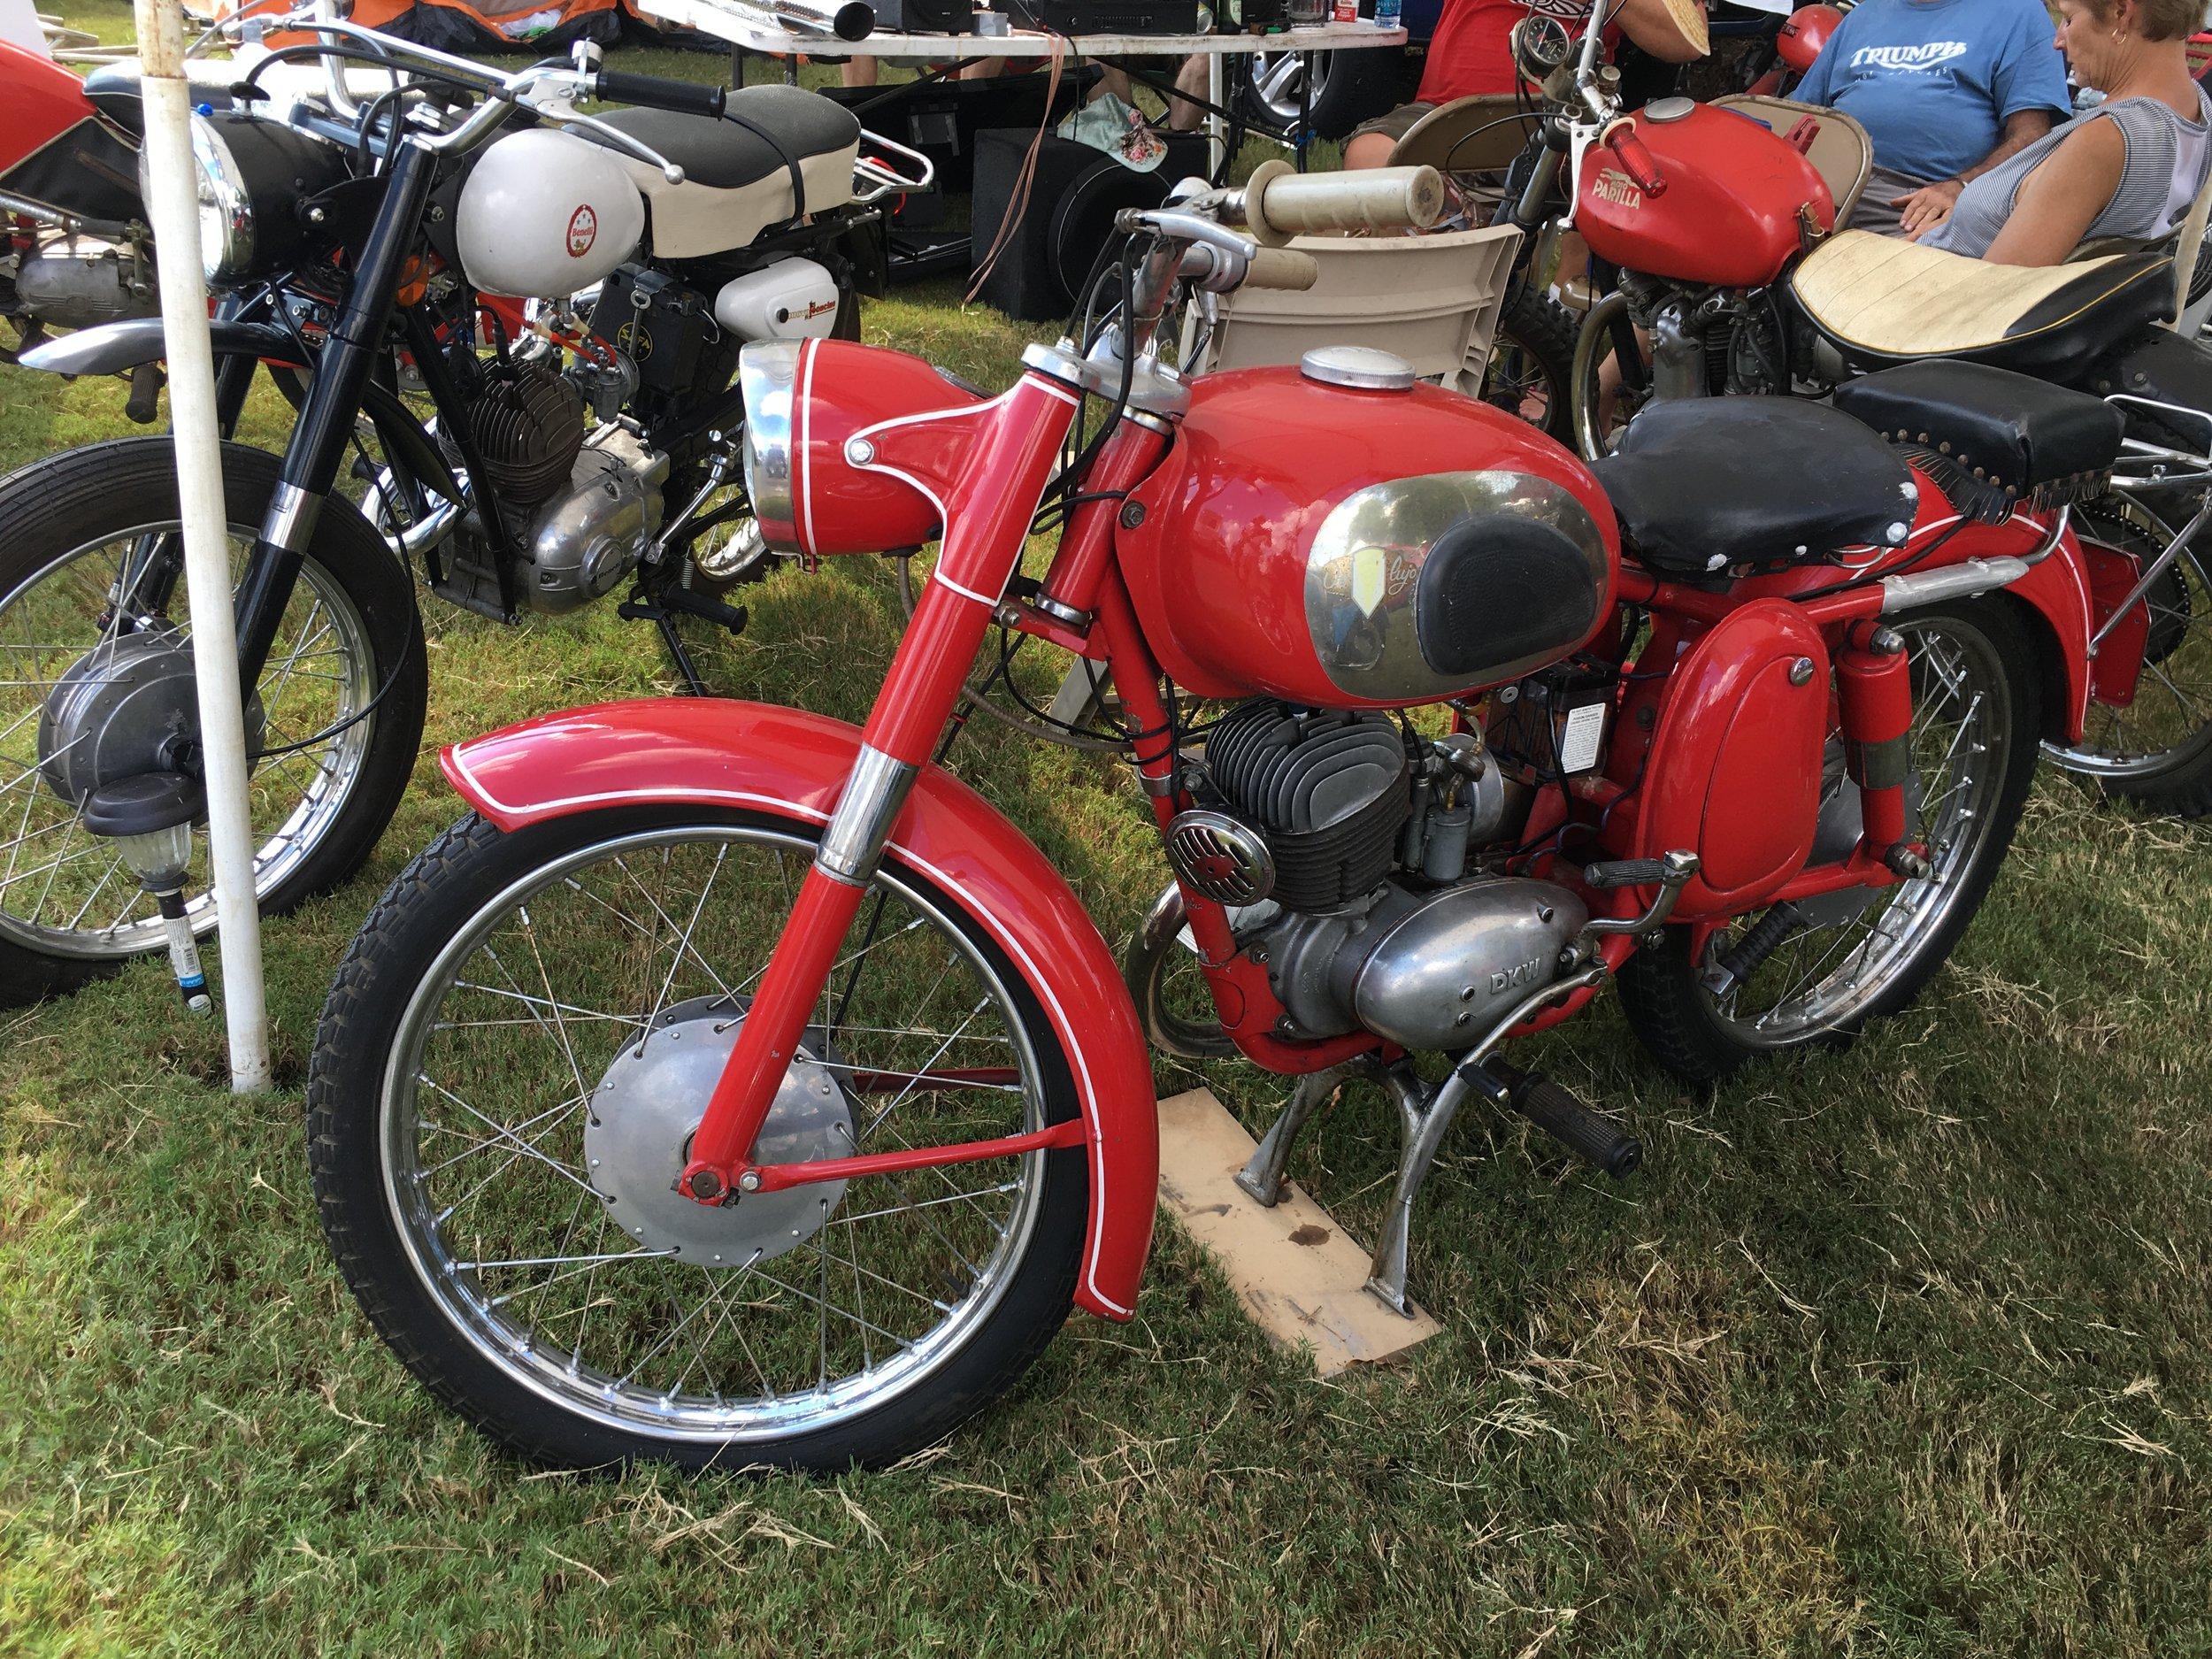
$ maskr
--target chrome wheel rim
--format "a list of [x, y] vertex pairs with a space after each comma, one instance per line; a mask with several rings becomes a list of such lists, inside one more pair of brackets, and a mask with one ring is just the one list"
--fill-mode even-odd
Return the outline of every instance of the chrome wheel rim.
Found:
[[1251, 57], [1248, 85], [1256, 102], [1278, 127], [1287, 127], [1300, 118], [1301, 85], [1308, 73], [1303, 59], [1310, 58], [1313, 85], [1317, 88], [1325, 83], [1332, 55], [1325, 53], [1300, 54], [1295, 52], [1256, 53]]
[[[815, 847], [782, 831], [703, 824], [594, 841], [520, 878], [468, 916], [409, 998], [379, 1094], [386, 1204], [415, 1272], [449, 1324], [502, 1374], [557, 1406], [605, 1428], [676, 1443], [766, 1442], [833, 1427], [913, 1389], [955, 1357], [1002, 1299], [1036, 1225], [1045, 1155], [847, 1181], [803, 1239], [769, 1265], [631, 1248], [586, 1162], [585, 1132], [607, 1133], [593, 1097], [613, 1057], [657, 1041], [656, 1019], [703, 996], [739, 1006], [755, 983]], [[860, 1151], [980, 1138], [1043, 1127], [1045, 1087], [1009, 983], [928, 897], [887, 872], [879, 876], [804, 1044], [853, 1091]]]
[[[1913, 780], [1908, 786], [1908, 836], [1926, 844], [1931, 875], [1876, 890], [1864, 908], [1826, 925], [1802, 928], [1778, 949], [1744, 983], [1718, 996], [1701, 985], [1701, 995], [1712, 1018], [1752, 1048], [1785, 1048], [1846, 1028], [1858, 1020], [1913, 966], [1928, 940], [1944, 927], [1963, 901], [1964, 884], [1993, 833], [2016, 716], [2009, 679], [1991, 640], [1976, 629], [1941, 629], [1906, 619], [1897, 626], [1908, 641], [1914, 688]], [[1740, 941], [1758, 917], [1714, 933], [1696, 964], [1702, 972]]]
[[[39, 714], [58, 678], [88, 650], [126, 631], [169, 626], [188, 641], [182, 579], [160, 610], [132, 618], [118, 604], [126, 562], [176, 525], [169, 521], [139, 525], [56, 557], [0, 597], [0, 939], [50, 955], [95, 959], [120, 958], [159, 948], [165, 935], [154, 905], [111, 845], [79, 827], [74, 811], [39, 776]], [[327, 834], [353, 791], [373, 737], [374, 714], [333, 731], [369, 706], [375, 691], [375, 660], [365, 622], [331, 572], [309, 560], [285, 612], [257, 689], [265, 718], [259, 740], [265, 751], [320, 737], [296, 753], [272, 753], [256, 765], [250, 792], [257, 894], [265, 897], [299, 868]], [[196, 933], [215, 924], [204, 836], [197, 836], [188, 877], [188, 913]], [[242, 572], [257, 529], [234, 524], [230, 534], [234, 587]]]
[[[2150, 649], [2131, 703], [2125, 709], [2091, 698], [2080, 743], [2045, 742], [2043, 753], [2068, 771], [2117, 782], [2154, 778], [2194, 760], [2212, 746], [2212, 572], [2195, 548], [2185, 548], [2143, 602], [2150, 619]], [[2107, 547], [2146, 563], [2171, 542], [2174, 531], [2135, 503], [2115, 503], [2116, 524], [2082, 513], [2076, 518], [2083, 542]]]

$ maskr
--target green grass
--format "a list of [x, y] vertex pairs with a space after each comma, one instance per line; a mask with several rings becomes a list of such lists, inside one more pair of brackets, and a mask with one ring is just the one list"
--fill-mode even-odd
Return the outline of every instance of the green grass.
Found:
[[[2212, 1650], [2212, 832], [2129, 819], [2058, 778], [2042, 781], [1993, 901], [1919, 1006], [1848, 1052], [1756, 1069], [1709, 1101], [1685, 1096], [1646, 1062], [1609, 1007], [1539, 1044], [1543, 1064], [1633, 1121], [1651, 1156], [1626, 1187], [1594, 1179], [1508, 1119], [1471, 1112], [1449, 1141], [1418, 1212], [1412, 1281], [1445, 1332], [1397, 1369], [1322, 1385], [1268, 1348], [1187, 1240], [1164, 1228], [1137, 1320], [1120, 1327], [1078, 1317], [1010, 1399], [944, 1448], [889, 1474], [819, 1481], [541, 1477], [497, 1454], [425, 1398], [368, 1331], [325, 1254], [305, 1178], [298, 1086], [329, 973], [376, 893], [456, 811], [428, 754], [373, 865], [345, 890], [266, 932], [280, 1093], [250, 1101], [223, 1092], [220, 1026], [184, 1017], [154, 963], [0, 1024], [0, 1652], [560, 1655], [881, 1653], [2185, 1655]], [[669, 688], [650, 633], [603, 608], [514, 630], [434, 610], [432, 742], [575, 702]], [[708, 655], [719, 688], [856, 718], [897, 637], [886, 572], [857, 559], [753, 589], [750, 632]], [[1136, 798], [1105, 764], [976, 730], [957, 764], [1041, 842], [1118, 940], [1164, 877]], [[1348, 1092], [1293, 1168], [1359, 1238], [1376, 1229], [1394, 1132], [1378, 1094]], [[0, 372], [0, 467], [120, 430], [120, 388]], [[1024, 333], [940, 292], [870, 305], [866, 334], [1002, 380]], [[1251, 1067], [1222, 1064], [1202, 1077], [1256, 1124], [1277, 1094]]]

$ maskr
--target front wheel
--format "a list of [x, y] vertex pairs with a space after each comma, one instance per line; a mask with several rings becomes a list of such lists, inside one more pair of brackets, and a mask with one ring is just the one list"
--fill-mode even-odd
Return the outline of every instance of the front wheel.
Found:
[[[82, 829], [76, 805], [84, 790], [132, 772], [165, 770], [198, 730], [173, 444], [162, 436], [97, 444], [36, 464], [0, 482], [0, 1006], [64, 991], [133, 956], [162, 948], [165, 933], [155, 905], [110, 841]], [[348, 878], [367, 856], [403, 794], [419, 747], [426, 700], [426, 659], [406, 574], [364, 519], [342, 501], [321, 512], [248, 712], [257, 890], [265, 913], [278, 913]], [[275, 457], [229, 444], [222, 452], [234, 582], [239, 580], [279, 477]], [[186, 879], [195, 929], [214, 926], [202, 844]]]
[[1550, 295], [1522, 282], [1501, 311], [1480, 393], [1482, 400], [1525, 421], [1563, 444], [1571, 441], [1573, 370], [1578, 327], [1574, 314]]
[[[1868, 1023], [1906, 1008], [1946, 960], [1989, 890], [2011, 841], [2036, 764], [2039, 715], [2033, 644], [2008, 601], [1997, 598], [1908, 613], [1893, 623], [1908, 642], [1913, 693], [1912, 773], [1907, 784], [1908, 835], [1925, 847], [1932, 874], [1885, 887], [1857, 887], [1739, 918], [1722, 928], [1670, 927], [1661, 946], [1636, 952], [1624, 966], [1618, 981], [1625, 1011], [1639, 1038], [1667, 1070], [1692, 1083], [1715, 1082], [1757, 1055], [1850, 1040]], [[1840, 860], [1859, 840], [1858, 794], [1841, 767], [1841, 743], [1831, 740], [1834, 761], [1824, 786], [1815, 862]], [[1739, 953], [1744, 977], [1718, 990], [1717, 966], [1763, 927], [1756, 961]]]
[[[1080, 1148], [799, 1187], [708, 1209], [671, 1190], [819, 835], [811, 823], [673, 804], [598, 810], [506, 833], [471, 817], [434, 842], [384, 895], [339, 971], [317, 1038], [309, 1085], [309, 1151], [322, 1222], [341, 1268], [379, 1333], [432, 1391], [494, 1438], [549, 1465], [589, 1467], [647, 1461], [827, 1471], [888, 1463], [943, 1436], [1013, 1384], [1069, 1311], [1087, 1217], [1088, 1175]], [[973, 918], [926, 876], [887, 860], [774, 1100], [758, 1144], [762, 1162], [799, 1162], [1025, 1133], [1073, 1117], [1076, 1094], [1065, 1052], [1028, 984]]]

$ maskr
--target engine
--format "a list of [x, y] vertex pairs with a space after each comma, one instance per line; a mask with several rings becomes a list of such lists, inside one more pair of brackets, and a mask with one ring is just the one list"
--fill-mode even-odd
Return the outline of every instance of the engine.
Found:
[[1179, 876], [1200, 892], [1240, 908], [1239, 941], [1268, 972], [1292, 1036], [1317, 1038], [1366, 1029], [1409, 1049], [1459, 1050], [1478, 1043], [1524, 998], [1560, 973], [1589, 917], [1582, 899], [1558, 883], [1486, 873], [1468, 856], [1499, 832], [1507, 807], [1500, 769], [1471, 733], [1421, 741], [1383, 712], [1304, 710], [1274, 699], [1252, 699], [1235, 707], [1211, 729], [1205, 746], [1203, 803], [1171, 824], [1168, 846]]
[[153, 313], [156, 307], [152, 264], [139, 249], [96, 237], [56, 233], [41, 236], [24, 256], [13, 276], [18, 308], [50, 327], [73, 329]]
[[[516, 598], [529, 609], [547, 614], [564, 614], [608, 593], [634, 571], [663, 519], [668, 455], [648, 446], [628, 423], [609, 422], [586, 431], [583, 399], [571, 381], [542, 362], [520, 362], [488, 369], [469, 405], [468, 420], [474, 448], [521, 546], [522, 571]], [[495, 565], [480, 544], [457, 541], [449, 549], [440, 592], [487, 615], [503, 615]]]

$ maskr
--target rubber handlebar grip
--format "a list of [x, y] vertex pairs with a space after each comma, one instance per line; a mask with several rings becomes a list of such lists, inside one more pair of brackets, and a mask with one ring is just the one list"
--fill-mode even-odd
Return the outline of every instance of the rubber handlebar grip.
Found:
[[1602, 141], [1630, 177], [1647, 196], [1655, 198], [1664, 195], [1668, 184], [1650, 152], [1625, 119], [1609, 128]]
[[724, 88], [671, 79], [613, 71], [601, 71], [594, 81], [595, 96], [612, 102], [718, 119], [724, 114], [726, 92]]
[[1428, 228], [1442, 216], [1446, 202], [1442, 175], [1432, 166], [1384, 168], [1348, 173], [1298, 174], [1277, 161], [1256, 170], [1245, 191], [1245, 218], [1256, 240], [1277, 246], [1294, 234], [1366, 230], [1390, 231]]
[[1300, 291], [1310, 290], [1319, 277], [1319, 265], [1310, 255], [1283, 248], [1262, 247], [1251, 257], [1242, 287]]

